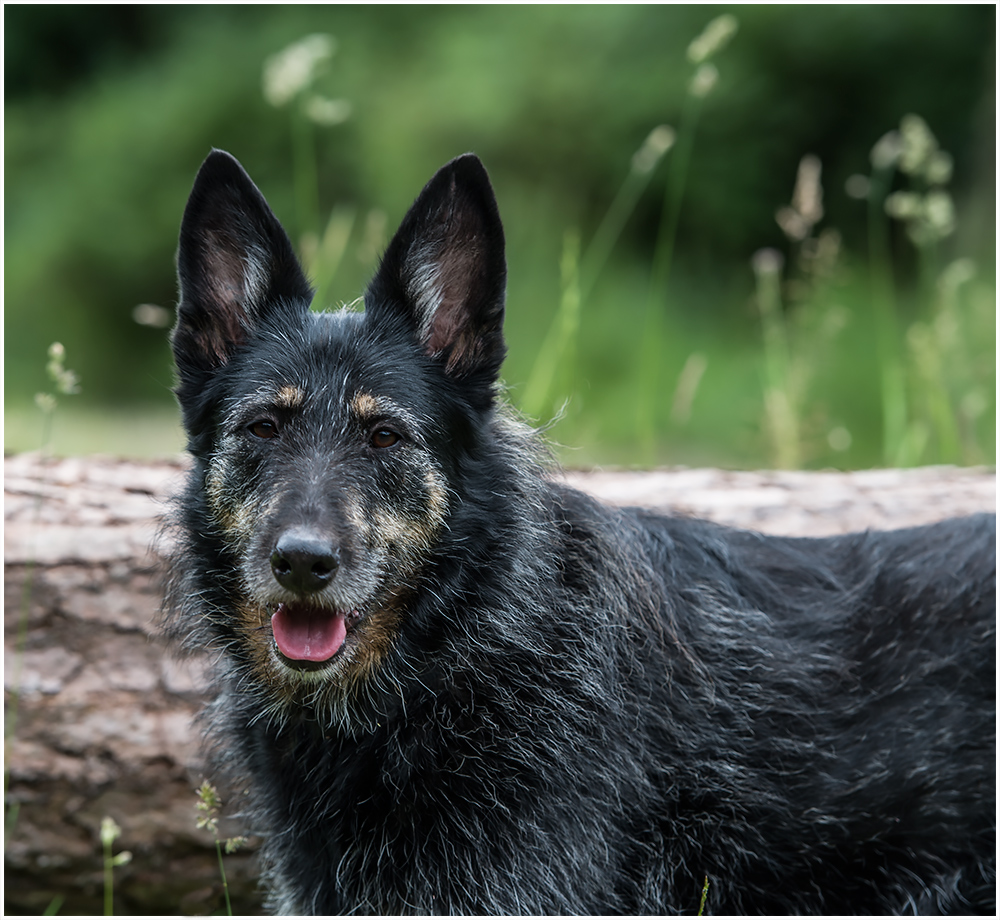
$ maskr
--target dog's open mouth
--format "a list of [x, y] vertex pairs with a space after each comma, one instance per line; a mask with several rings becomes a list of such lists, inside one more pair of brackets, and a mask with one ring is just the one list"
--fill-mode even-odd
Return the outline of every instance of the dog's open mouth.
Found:
[[285, 658], [298, 663], [305, 662], [320, 663], [328, 661], [341, 649], [346, 639], [348, 630], [361, 616], [357, 611], [335, 611], [304, 604], [287, 604], [281, 603], [271, 618], [272, 632], [279, 652]]

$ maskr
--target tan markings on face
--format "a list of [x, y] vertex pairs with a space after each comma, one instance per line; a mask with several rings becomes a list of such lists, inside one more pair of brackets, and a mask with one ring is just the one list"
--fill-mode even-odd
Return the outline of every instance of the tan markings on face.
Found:
[[370, 529], [370, 522], [365, 514], [363, 509], [355, 496], [350, 494], [345, 497], [343, 508], [345, 517], [351, 526], [357, 533], [367, 535]]
[[399, 610], [394, 606], [388, 606], [369, 613], [356, 628], [358, 642], [345, 671], [344, 678], [349, 685], [356, 685], [372, 677], [378, 670], [381, 663], [391, 649], [396, 638], [402, 618]]
[[440, 525], [446, 517], [448, 509], [448, 502], [447, 491], [444, 478], [438, 470], [433, 468], [425, 469], [424, 480], [428, 491], [430, 516]]
[[430, 550], [440, 528], [440, 521], [432, 518], [424, 518], [412, 520], [384, 511], [378, 511], [373, 515], [374, 535], [378, 544], [385, 547], [391, 547], [407, 564], [408, 568], [416, 565], [426, 552]]
[[305, 400], [305, 392], [299, 387], [291, 384], [287, 384], [279, 388], [276, 393], [274, 401], [276, 406], [291, 409], [299, 408]]
[[206, 492], [209, 505], [218, 524], [229, 537], [238, 543], [246, 542], [252, 535], [255, 516], [250, 508], [241, 503], [233, 502], [227, 491], [225, 471], [225, 465], [217, 460], [213, 460], [206, 478]]
[[376, 396], [364, 391], [358, 391], [349, 402], [349, 407], [354, 415], [362, 424], [376, 421], [383, 418], [396, 418], [417, 430], [420, 426], [419, 420], [412, 411], [385, 396]]
[[235, 548], [242, 548], [252, 539], [262, 520], [273, 508], [279, 500], [279, 496], [274, 495], [267, 498], [260, 496], [251, 496], [241, 500], [230, 491], [231, 487], [227, 480], [228, 466], [224, 457], [214, 457], [211, 462], [206, 478], [206, 494], [212, 515], [226, 537]]
[[286, 705], [295, 702], [295, 687], [282, 673], [275, 660], [273, 652], [273, 635], [270, 625], [270, 611], [260, 605], [249, 602], [243, 602], [236, 607], [236, 614], [237, 627], [250, 654], [253, 668], [258, 677], [274, 696], [277, 703]]
[[432, 468], [426, 468], [423, 475], [427, 493], [426, 512], [420, 516], [411, 518], [397, 513], [393, 510], [384, 508], [375, 510], [368, 525], [370, 537], [375, 544], [390, 550], [411, 572], [417, 568], [426, 554], [431, 550], [444, 522], [447, 512], [447, 494], [440, 473]]
[[350, 401], [350, 409], [356, 416], [362, 419], [369, 419], [380, 414], [379, 402], [375, 397], [368, 393], [363, 391], [358, 391]]

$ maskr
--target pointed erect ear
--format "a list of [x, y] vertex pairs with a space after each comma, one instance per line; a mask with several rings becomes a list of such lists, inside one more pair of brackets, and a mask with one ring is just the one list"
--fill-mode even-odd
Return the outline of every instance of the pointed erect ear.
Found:
[[486, 171], [478, 158], [469, 153], [448, 163], [434, 176], [416, 199], [389, 245], [365, 297], [366, 312], [373, 323], [397, 326], [403, 320], [426, 353], [441, 359], [450, 375], [486, 374], [492, 382], [496, 377], [506, 352], [502, 334], [506, 277], [503, 231], [495, 199]]
[[186, 375], [207, 372], [227, 363], [234, 349], [245, 342], [257, 323], [269, 313], [278, 310], [306, 311], [313, 294], [297, 261], [289, 239], [263, 197], [236, 159], [224, 151], [213, 150], [199, 171], [182, 220], [177, 261], [180, 291], [177, 323], [171, 339], [182, 383]]

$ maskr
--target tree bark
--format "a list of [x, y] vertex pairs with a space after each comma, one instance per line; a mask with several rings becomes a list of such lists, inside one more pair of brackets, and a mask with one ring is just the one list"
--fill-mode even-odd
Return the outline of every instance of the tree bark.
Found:
[[[195, 790], [204, 776], [195, 716], [200, 706], [208, 661], [172, 659], [156, 626], [163, 564], [155, 544], [158, 520], [183, 479], [183, 462], [140, 463], [94, 457], [51, 460], [28, 454], [5, 459], [5, 648], [7, 807], [5, 911], [17, 913], [42, 912], [59, 897], [61, 915], [103, 913], [103, 861], [99, 833], [102, 817], [111, 816], [123, 830], [114, 851], [130, 850], [132, 861], [114, 870], [116, 913], [205, 914], [225, 909], [214, 838], [196, 827]], [[611, 503], [645, 505], [774, 533], [814, 535], [913, 525], [980, 510], [995, 511], [995, 472], [991, 469], [934, 468], [843, 473], [758, 473], [692, 470], [568, 473], [567, 480]], [[252, 844], [224, 861], [235, 914], [260, 913]], [[223, 836], [240, 832], [223, 822]]]

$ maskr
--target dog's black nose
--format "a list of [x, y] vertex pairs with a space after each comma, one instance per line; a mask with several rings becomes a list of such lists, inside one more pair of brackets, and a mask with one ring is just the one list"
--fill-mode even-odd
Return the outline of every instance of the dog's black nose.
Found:
[[270, 560], [273, 573], [276, 579], [283, 587], [301, 594], [315, 593], [321, 590], [331, 581], [339, 566], [339, 554], [329, 541], [308, 532], [295, 530], [284, 533], [279, 539]]

